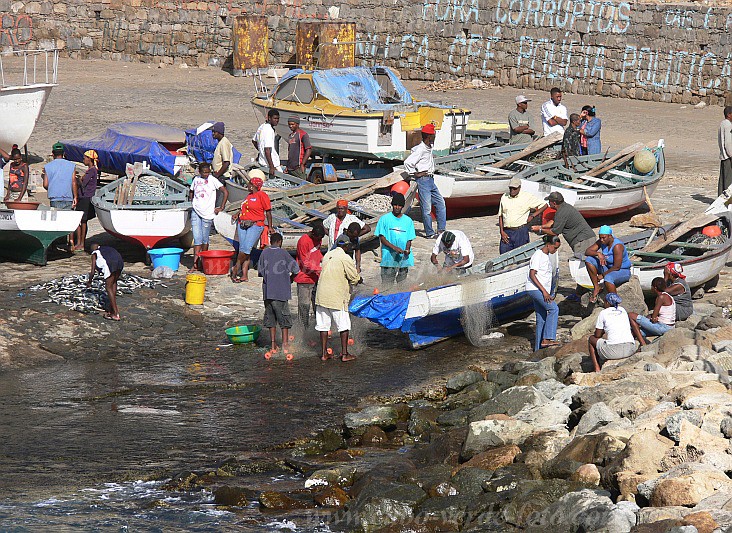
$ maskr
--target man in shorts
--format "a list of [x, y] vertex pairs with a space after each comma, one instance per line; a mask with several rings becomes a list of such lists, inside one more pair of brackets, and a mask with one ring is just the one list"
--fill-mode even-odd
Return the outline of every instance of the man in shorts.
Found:
[[[635, 353], [637, 349], [628, 314], [624, 308], [618, 305], [623, 301], [616, 293], [608, 293], [605, 298], [605, 308], [600, 313], [597, 320], [595, 332], [588, 339], [589, 354], [596, 372], [600, 371], [602, 366], [606, 360], [615, 360], [628, 358]], [[607, 333], [607, 338], [603, 337]]]
[[350, 286], [358, 283], [360, 279], [354, 260], [348, 256], [347, 250], [350, 246], [350, 238], [345, 235], [340, 235], [336, 241], [336, 247], [325, 255], [322, 262], [322, 268], [316, 292], [316, 330], [320, 333], [322, 353], [320, 358], [325, 361], [331, 358], [327, 348], [328, 333], [333, 323], [340, 334], [341, 346], [341, 352], [340, 357], [343, 363], [357, 358], [348, 353], [348, 342], [351, 325], [348, 307], [350, 300]]

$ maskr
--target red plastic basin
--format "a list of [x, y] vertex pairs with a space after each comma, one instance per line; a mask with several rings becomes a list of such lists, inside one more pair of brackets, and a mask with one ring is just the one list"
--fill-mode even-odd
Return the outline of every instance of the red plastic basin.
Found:
[[225, 275], [229, 273], [231, 265], [231, 260], [234, 255], [234, 251], [230, 250], [208, 250], [206, 251], [201, 251], [199, 254], [202, 260], [204, 274], [209, 275]]

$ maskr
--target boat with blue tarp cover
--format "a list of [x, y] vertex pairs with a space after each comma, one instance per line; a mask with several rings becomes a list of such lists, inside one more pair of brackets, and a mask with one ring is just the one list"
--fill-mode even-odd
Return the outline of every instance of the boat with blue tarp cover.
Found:
[[[544, 244], [539, 240], [501, 255], [492, 260], [473, 266], [468, 272], [451, 283], [427, 289], [369, 296], [356, 296], [351, 303], [349, 310], [355, 316], [368, 319], [388, 329], [401, 331], [407, 335], [412, 348], [419, 349], [449, 338], [465, 333], [473, 344], [479, 344], [487, 331], [492, 327], [526, 317], [533, 311], [533, 304], [525, 289], [531, 255]], [[474, 331], [466, 331], [464, 327], [466, 313], [487, 319], [476, 327]]]

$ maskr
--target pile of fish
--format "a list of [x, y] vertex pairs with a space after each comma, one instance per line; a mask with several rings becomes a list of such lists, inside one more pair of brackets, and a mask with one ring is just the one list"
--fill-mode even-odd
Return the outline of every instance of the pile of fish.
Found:
[[279, 189], [287, 189], [296, 188], [297, 185], [285, 179], [281, 178], [271, 178], [267, 180], [265, 186], [267, 187]]
[[392, 210], [391, 201], [391, 197], [387, 195], [376, 194], [372, 194], [355, 201], [358, 205], [373, 212], [382, 213], [388, 212]]
[[[87, 275], [71, 275], [49, 281], [45, 283], [33, 286], [27, 289], [32, 292], [46, 291], [49, 297], [41, 303], [54, 303], [85, 314], [104, 312], [109, 304], [104, 281], [100, 276], [96, 276], [92, 281], [91, 287], [87, 287]], [[160, 281], [123, 273], [118, 281], [118, 295], [129, 294], [142, 287], [151, 288], [158, 286], [166, 287]]]

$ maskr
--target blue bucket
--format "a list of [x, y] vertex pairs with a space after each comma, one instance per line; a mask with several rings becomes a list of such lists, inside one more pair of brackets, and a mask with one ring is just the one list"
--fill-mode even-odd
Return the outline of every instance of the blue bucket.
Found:
[[157, 268], [161, 266], [166, 266], [170, 268], [174, 271], [178, 270], [180, 263], [180, 258], [184, 251], [180, 248], [162, 248], [158, 249], [152, 249], [148, 251], [150, 257], [152, 262], [153, 268]]

